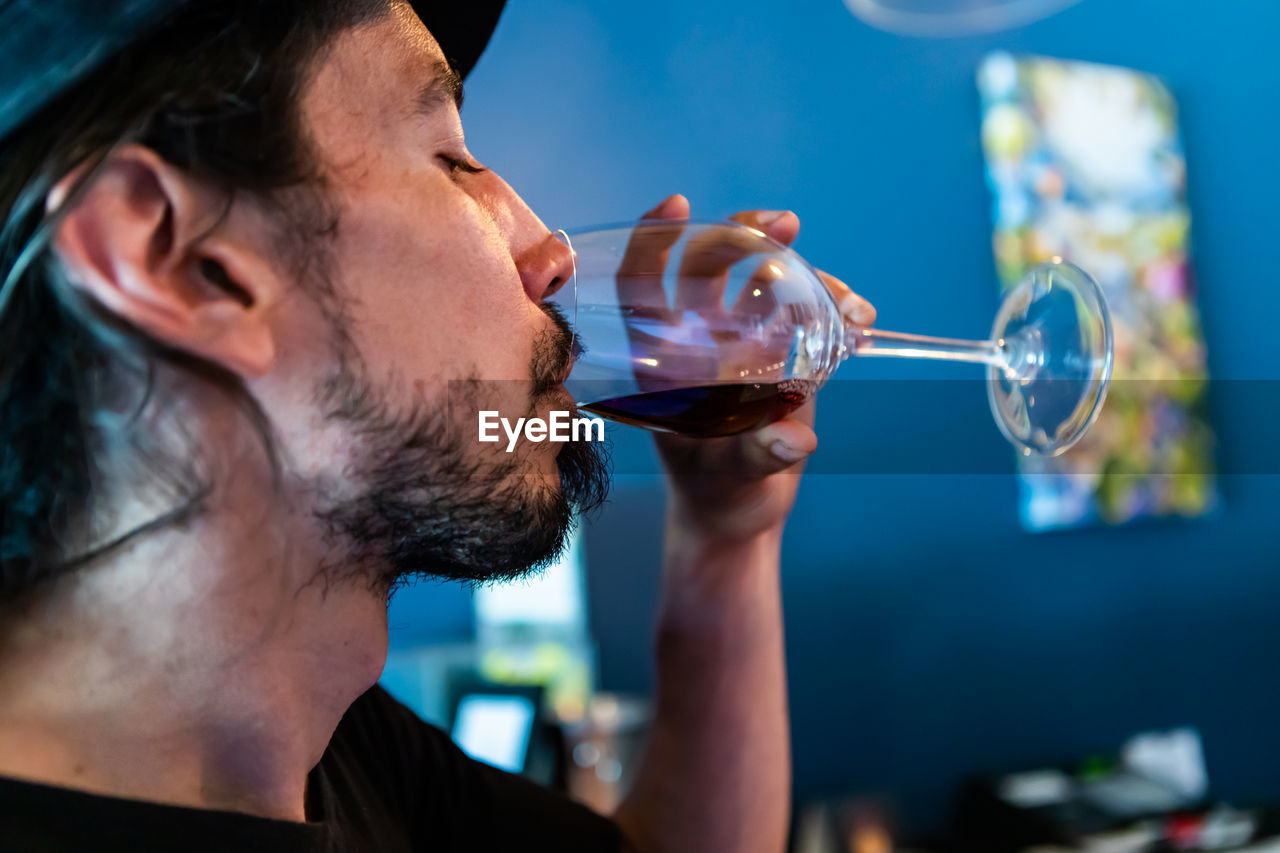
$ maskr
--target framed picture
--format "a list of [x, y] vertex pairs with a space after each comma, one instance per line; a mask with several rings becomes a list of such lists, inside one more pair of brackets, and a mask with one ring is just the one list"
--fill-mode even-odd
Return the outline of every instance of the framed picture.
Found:
[[1001, 286], [1011, 288], [1029, 266], [1059, 255], [1086, 270], [1102, 285], [1114, 318], [1115, 364], [1110, 394], [1098, 421], [1081, 443], [1059, 458], [1020, 458], [1021, 518], [1027, 529], [1042, 530], [1092, 523], [1121, 524], [1145, 517], [1196, 516], [1211, 511], [1219, 501], [1212, 456], [1214, 441], [1205, 406], [1208, 372], [1190, 259], [1190, 217], [1186, 201], [1186, 161], [1177, 127], [1177, 109], [1169, 89], [1155, 77], [1129, 69], [999, 52], [985, 57], [978, 74], [987, 179], [993, 195], [994, 253]]

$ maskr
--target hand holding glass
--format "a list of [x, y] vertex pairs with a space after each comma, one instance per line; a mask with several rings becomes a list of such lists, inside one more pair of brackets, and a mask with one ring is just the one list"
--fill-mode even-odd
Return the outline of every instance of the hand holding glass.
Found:
[[986, 365], [990, 406], [1005, 437], [1025, 452], [1056, 456], [1069, 449], [1098, 417], [1111, 375], [1113, 347], [1111, 319], [1099, 286], [1080, 269], [1059, 259], [1033, 267], [1003, 301], [988, 340], [960, 340], [847, 327], [822, 279], [798, 254], [751, 227], [730, 222], [644, 220], [560, 234], [576, 255], [574, 279], [549, 298], [573, 325], [578, 356], [565, 386], [581, 406], [604, 417], [650, 429], [702, 437], [730, 435], [760, 427], [785, 416], [808, 400], [850, 355], [940, 359]]

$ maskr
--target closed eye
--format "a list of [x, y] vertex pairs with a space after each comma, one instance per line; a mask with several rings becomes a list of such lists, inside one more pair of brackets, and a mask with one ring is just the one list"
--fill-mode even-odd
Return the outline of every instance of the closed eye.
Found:
[[438, 156], [446, 165], [451, 174], [465, 173], [468, 174], [477, 174], [486, 172], [488, 170], [478, 165], [463, 159], [442, 154]]

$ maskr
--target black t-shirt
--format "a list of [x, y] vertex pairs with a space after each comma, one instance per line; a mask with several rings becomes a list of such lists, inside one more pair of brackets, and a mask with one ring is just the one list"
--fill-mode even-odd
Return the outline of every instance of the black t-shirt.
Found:
[[156, 851], [160, 850], [295, 853], [524, 850], [619, 851], [621, 837], [613, 822], [527, 780], [469, 759], [441, 730], [427, 724], [377, 686], [358, 699], [346, 713], [320, 763], [308, 776], [307, 823], [271, 820], [237, 813], [178, 807], [103, 796], [0, 777], [0, 851], [30, 853], [99, 850]]

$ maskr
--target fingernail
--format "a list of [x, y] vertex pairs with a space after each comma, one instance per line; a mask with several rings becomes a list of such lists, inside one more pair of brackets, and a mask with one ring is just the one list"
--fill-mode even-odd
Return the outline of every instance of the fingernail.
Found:
[[808, 455], [807, 451], [795, 448], [789, 445], [783, 440], [780, 439], [773, 442], [770, 446], [770, 450], [774, 456], [783, 461], [791, 463], [797, 462], [803, 459]]
[[853, 294], [849, 294], [842, 298], [838, 305], [841, 315], [856, 325], [866, 325], [874, 321], [875, 315], [873, 307], [865, 300]]
[[758, 214], [758, 223], [762, 226], [767, 226], [771, 225], [789, 211], [763, 211]]
[[676, 197], [676, 193], [665, 198], [647, 212], [645, 215], [648, 216], [655, 214], [669, 204]]

